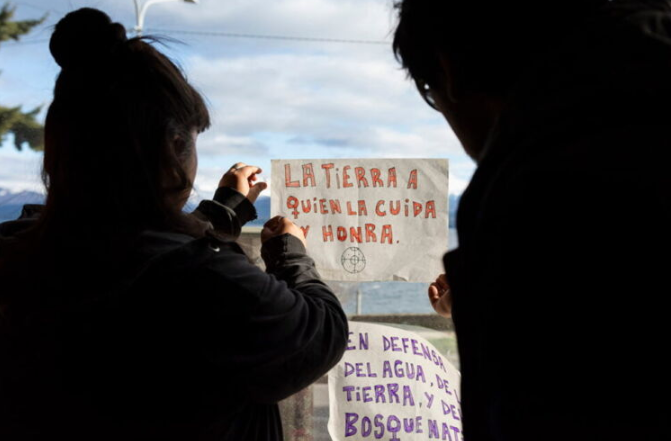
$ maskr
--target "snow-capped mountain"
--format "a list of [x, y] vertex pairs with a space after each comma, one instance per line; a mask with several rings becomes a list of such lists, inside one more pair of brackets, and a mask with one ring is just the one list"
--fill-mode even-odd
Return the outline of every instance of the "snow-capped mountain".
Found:
[[[0, 188], [0, 222], [16, 219], [20, 215], [23, 205], [28, 204], [40, 204], [44, 203], [44, 195], [40, 193], [32, 191], [24, 191], [14, 192], [4, 188]], [[261, 196], [255, 204], [259, 218], [249, 224], [262, 226], [270, 217], [270, 198], [266, 196]], [[188, 212], [193, 211], [197, 206], [197, 201], [189, 201], [184, 210]]]
[[28, 204], [40, 204], [44, 203], [44, 196], [42, 193], [31, 191], [24, 191], [14, 192], [0, 187], [0, 222], [15, 219], [20, 215], [23, 205]]

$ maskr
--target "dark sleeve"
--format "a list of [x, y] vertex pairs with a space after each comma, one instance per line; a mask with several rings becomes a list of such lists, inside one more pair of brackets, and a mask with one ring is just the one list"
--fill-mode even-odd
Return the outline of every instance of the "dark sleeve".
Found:
[[[583, 169], [544, 165], [522, 169], [496, 184], [498, 191], [480, 211], [482, 218], [477, 239], [447, 258], [448, 266], [464, 258], [468, 269], [455, 276], [454, 313], [460, 345], [472, 356], [464, 362], [474, 372], [487, 372], [487, 378], [479, 377], [479, 382], [492, 380], [508, 400], [530, 403], [553, 396], [553, 410], [575, 408], [564, 390], [578, 390], [581, 394], [581, 406], [592, 409], [626, 394], [635, 403], [634, 392], [613, 390], [612, 385], [617, 379], [617, 371], [611, 368], [620, 363], [622, 348], [637, 348], [637, 366], [628, 372], [636, 377], [641, 390], [652, 390], [652, 385], [642, 386], [651, 378], [662, 378], [644, 374], [663, 364], [657, 349], [662, 344], [664, 307], [658, 295], [671, 260], [663, 250], [669, 247], [668, 214], [663, 213], [660, 187], [652, 177], [639, 176], [634, 181], [629, 173], [587, 167]], [[580, 363], [580, 369], [567, 369], [557, 362], [559, 347]]]
[[210, 360], [224, 369], [234, 368], [232, 375], [241, 394], [256, 402], [276, 402], [305, 388], [330, 370], [340, 359], [345, 351], [348, 335], [348, 328], [346, 316], [335, 294], [320, 278], [313, 261], [305, 252], [302, 241], [288, 234], [266, 241], [261, 251], [270, 273], [265, 273], [247, 261], [243, 254], [228, 252], [210, 264], [206, 275], [210, 293], [217, 296], [208, 312], [228, 330], [235, 321], [234, 343], [227, 345], [222, 344], [231, 335], [221, 336], [214, 340], [209, 350]]
[[242, 226], [246, 223], [257, 218], [257, 214], [254, 206], [244, 195], [231, 188], [225, 187], [221, 187], [215, 193], [213, 200], [203, 200], [192, 214], [199, 218], [210, 222], [216, 232], [226, 236], [237, 238], [240, 234]]
[[44, 205], [36, 204], [24, 204], [19, 217], [15, 220], [0, 223], [0, 238], [12, 236], [33, 226], [44, 209]]

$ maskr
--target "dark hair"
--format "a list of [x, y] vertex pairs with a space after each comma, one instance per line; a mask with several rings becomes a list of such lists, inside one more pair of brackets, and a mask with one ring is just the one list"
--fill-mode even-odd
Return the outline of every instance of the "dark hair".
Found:
[[394, 4], [398, 12], [399, 22], [394, 34], [393, 49], [396, 57], [416, 83], [420, 93], [427, 101], [426, 88], [442, 88], [443, 72], [440, 60], [442, 56], [449, 64], [461, 89], [502, 97], [515, 82], [522, 70], [539, 54], [549, 47], [553, 40], [570, 30], [578, 21], [590, 16], [594, 10], [609, 0], [506, 1], [498, 0], [481, 1], [445, 0], [404, 0]]
[[210, 126], [209, 114], [202, 97], [188, 82], [178, 67], [144, 38], [127, 39], [124, 27], [99, 10], [83, 8], [66, 15], [55, 27], [49, 46], [52, 55], [62, 69], [56, 81], [53, 101], [46, 116], [44, 159], [42, 178], [47, 190], [46, 205], [35, 226], [25, 234], [22, 242], [31, 242], [41, 249], [56, 242], [69, 246], [68, 241], [121, 248], [131, 242], [140, 231], [147, 229], [179, 231], [194, 235], [203, 230], [204, 223], [183, 212], [174, 199], [190, 191], [192, 186], [184, 163], [194, 152], [192, 131], [201, 132]]

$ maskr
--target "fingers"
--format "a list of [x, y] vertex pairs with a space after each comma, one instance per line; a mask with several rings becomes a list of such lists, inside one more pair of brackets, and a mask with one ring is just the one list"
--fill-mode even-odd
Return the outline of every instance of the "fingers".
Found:
[[283, 218], [283, 216], [275, 216], [267, 221], [262, 228], [266, 228], [275, 231]]
[[438, 288], [437, 288], [435, 284], [431, 284], [428, 289], [428, 292], [429, 298], [432, 304], [436, 302], [439, 298], [440, 297]]
[[279, 217], [276, 229], [277, 232], [290, 232], [297, 228], [299, 228], [288, 218], [283, 216], [279, 216]]
[[261, 182], [255, 183], [258, 179], [257, 175], [262, 172], [261, 168], [254, 166], [248, 165], [242, 162], [236, 162], [222, 177], [219, 183], [219, 187], [229, 187], [234, 189], [247, 197], [251, 202], [255, 202], [261, 192], [267, 188], [268, 184], [264, 183], [257, 187]]
[[445, 274], [441, 274], [436, 280], [436, 281], [430, 284], [428, 290], [428, 294], [429, 300], [435, 311], [440, 315], [446, 317], [451, 317], [451, 307], [452, 299], [449, 285]]
[[269, 220], [265, 223], [263, 228], [274, 235], [280, 233], [285, 230], [288, 225], [292, 224], [291, 220], [288, 219], [282, 216], [275, 216]]
[[248, 194], [247, 197], [251, 202], [255, 202], [261, 192], [267, 188], [267, 183], [263, 182], [259, 182], [251, 186]]
[[434, 283], [442, 290], [450, 289], [449, 288], [449, 283], [448, 285], [446, 274], [441, 274], [436, 280]]
[[445, 274], [441, 274], [430, 286], [429, 290], [434, 289], [437, 295], [442, 295], [449, 291], [451, 286], [447, 283], [447, 279]]
[[238, 162], [233, 165], [225, 174], [231, 174], [249, 179], [256, 180], [255, 174], [262, 173], [262, 169], [256, 166], [247, 165], [242, 162]]
[[262, 243], [273, 237], [285, 234], [289, 234], [296, 237], [307, 247], [306, 240], [302, 230], [289, 219], [281, 216], [277, 216], [267, 221], [261, 233], [261, 237]]
[[231, 172], [237, 175], [240, 175], [245, 178], [249, 178], [257, 174], [262, 172], [262, 169], [255, 166], [245, 165], [238, 168], [232, 169], [231, 168]]

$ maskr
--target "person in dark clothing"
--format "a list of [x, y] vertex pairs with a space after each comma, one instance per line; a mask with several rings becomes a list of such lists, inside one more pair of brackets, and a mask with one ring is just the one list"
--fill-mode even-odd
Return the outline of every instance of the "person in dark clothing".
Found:
[[266, 184], [255, 182], [260, 169], [239, 162], [225, 173], [212, 200], [204, 200], [192, 214], [182, 212], [196, 174], [196, 134], [209, 126], [209, 117], [202, 99], [172, 62], [141, 38], [126, 39], [124, 28], [100, 11], [86, 8], [72, 12], [57, 24], [49, 48], [62, 69], [46, 120], [43, 178], [48, 192], [45, 206], [26, 206], [20, 219], [0, 225], [0, 440], [282, 440], [282, 431], [277, 402], [307, 387], [336, 364], [344, 352], [348, 335], [346, 316], [333, 292], [321, 279], [306, 251], [303, 232], [287, 218], [272, 218], [262, 230], [262, 251], [266, 272], [253, 265], [234, 241], [245, 223], [257, 216], [252, 203]]
[[446, 277], [441, 277], [428, 289], [432, 303], [440, 314], [452, 314], [456, 329], [462, 373], [462, 404], [465, 441], [521, 440], [671, 440], [671, 382], [666, 366], [665, 348], [670, 335], [667, 316], [668, 270], [671, 266], [671, 175], [668, 170], [671, 154], [668, 122], [671, 118], [671, 3], [667, 1], [501, 2], [434, 2], [426, 0], [405, 0], [398, 5], [400, 19], [393, 46], [426, 101], [443, 114], [478, 167], [460, 202], [457, 220], [459, 248], [445, 255]]

